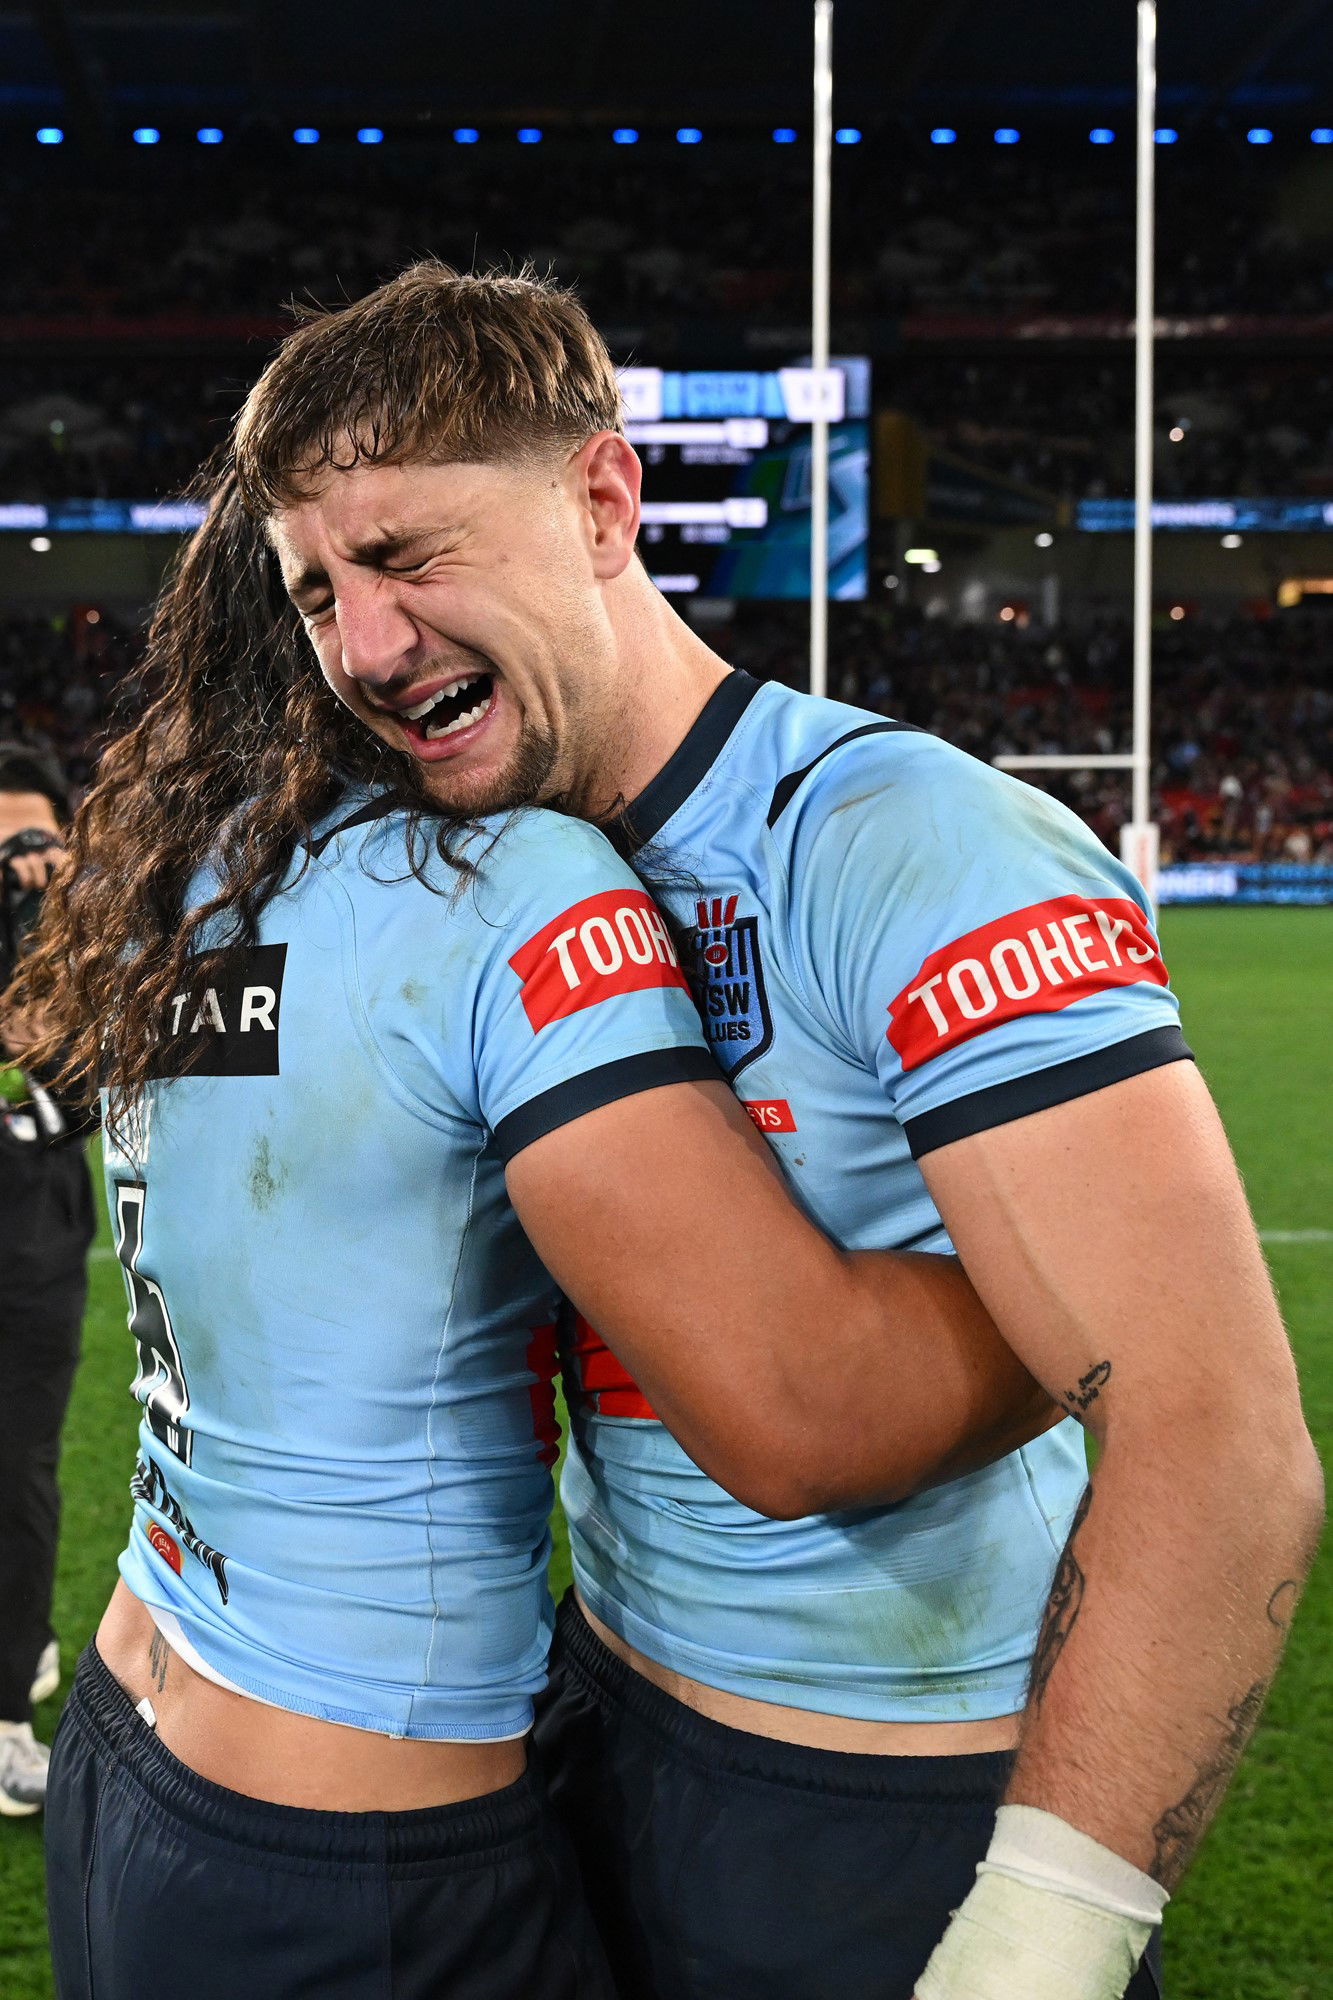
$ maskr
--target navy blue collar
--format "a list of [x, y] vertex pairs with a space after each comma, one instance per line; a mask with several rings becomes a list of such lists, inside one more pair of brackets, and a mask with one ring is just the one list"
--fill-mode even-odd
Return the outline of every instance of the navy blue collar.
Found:
[[684, 739], [661, 770], [606, 831], [621, 852], [630, 855], [649, 844], [689, 797], [714, 764], [762, 684], [744, 671], [734, 670], [717, 686]]

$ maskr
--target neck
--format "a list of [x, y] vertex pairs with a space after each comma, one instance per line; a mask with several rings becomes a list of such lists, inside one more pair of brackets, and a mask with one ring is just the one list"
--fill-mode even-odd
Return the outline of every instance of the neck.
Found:
[[675, 753], [711, 695], [731, 670], [681, 619], [636, 563], [615, 583], [608, 606], [617, 647], [615, 744], [604, 746], [598, 764], [596, 791], [600, 817], [618, 802], [631, 803]]

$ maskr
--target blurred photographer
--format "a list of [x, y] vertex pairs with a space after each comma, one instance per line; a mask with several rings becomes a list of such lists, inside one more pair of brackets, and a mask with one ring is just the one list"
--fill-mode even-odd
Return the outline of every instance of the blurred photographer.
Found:
[[[11, 1023], [0, 1045], [0, 1378], [5, 1386], [0, 1402], [0, 1816], [37, 1813], [45, 1799], [47, 1750], [32, 1737], [32, 1705], [56, 1691], [60, 1658], [50, 1622], [59, 1515], [57, 1472], [60, 1436], [77, 1363], [86, 1289], [86, 1256], [94, 1231], [94, 1207], [83, 1143], [90, 1122], [79, 1106], [60, 1104], [24, 1064], [21, 1028]], [[59, 771], [39, 752], [18, 743], [0, 743], [0, 994], [8, 984], [25, 938], [37, 921], [45, 889], [63, 853], [62, 825], [69, 809]]]

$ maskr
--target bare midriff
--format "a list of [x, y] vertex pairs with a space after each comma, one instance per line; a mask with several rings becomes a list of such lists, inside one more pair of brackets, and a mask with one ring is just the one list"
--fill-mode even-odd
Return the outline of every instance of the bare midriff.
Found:
[[615, 1656], [665, 1693], [697, 1713], [732, 1728], [805, 1747], [884, 1756], [953, 1756], [1010, 1750], [1018, 1743], [1019, 1713], [969, 1721], [908, 1723], [850, 1718], [753, 1699], [715, 1688], [664, 1666], [630, 1646], [590, 1612], [580, 1599], [580, 1606], [594, 1632]]
[[150, 1702], [160, 1739], [173, 1755], [199, 1776], [251, 1798], [282, 1805], [332, 1811], [407, 1811], [460, 1802], [498, 1791], [521, 1777], [527, 1762], [527, 1738], [479, 1743], [395, 1738], [273, 1707], [219, 1686], [199, 1675], [157, 1635], [151, 1612], [120, 1581], [95, 1636], [98, 1654], [133, 1702]]

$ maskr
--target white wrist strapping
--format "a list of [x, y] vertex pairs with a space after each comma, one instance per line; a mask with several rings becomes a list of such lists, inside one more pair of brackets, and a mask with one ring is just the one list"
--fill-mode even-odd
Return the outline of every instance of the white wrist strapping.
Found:
[[917, 2000], [1121, 2000], [1169, 1897], [1149, 1876], [1053, 1814], [1027, 1806], [1002, 1806], [987, 1855], [978, 1868], [978, 1877], [917, 1984]]

